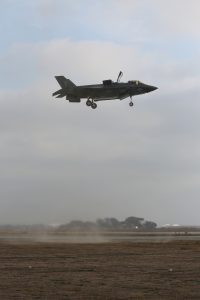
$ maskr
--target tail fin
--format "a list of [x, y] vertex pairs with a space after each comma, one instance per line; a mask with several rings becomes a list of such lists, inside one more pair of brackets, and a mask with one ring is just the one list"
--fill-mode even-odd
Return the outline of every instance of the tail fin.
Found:
[[55, 76], [55, 77], [62, 89], [66, 90], [70, 90], [76, 87], [76, 86], [73, 82], [68, 79], [67, 79], [63, 76]]

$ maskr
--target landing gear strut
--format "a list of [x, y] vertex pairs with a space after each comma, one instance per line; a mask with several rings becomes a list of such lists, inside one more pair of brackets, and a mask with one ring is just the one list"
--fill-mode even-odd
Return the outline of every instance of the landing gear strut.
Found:
[[[88, 98], [86, 102], [86, 105], [91, 107], [92, 109], [96, 109], [97, 108], [97, 104], [90, 98]], [[90, 101], [90, 99], [91, 99], [91, 100]]]

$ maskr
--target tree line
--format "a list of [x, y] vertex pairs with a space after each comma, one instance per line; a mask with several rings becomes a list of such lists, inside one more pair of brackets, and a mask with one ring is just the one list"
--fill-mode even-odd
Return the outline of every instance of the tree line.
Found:
[[151, 230], [156, 228], [157, 224], [156, 223], [151, 221], [147, 221], [143, 218], [133, 217], [135, 216], [131, 216], [124, 219], [126, 220], [120, 221], [115, 218], [109, 218], [97, 219], [96, 222], [84, 221], [78, 220], [74, 220], [66, 224], [61, 225], [56, 229], [59, 231], [81, 230], [130, 230], [147, 229]]

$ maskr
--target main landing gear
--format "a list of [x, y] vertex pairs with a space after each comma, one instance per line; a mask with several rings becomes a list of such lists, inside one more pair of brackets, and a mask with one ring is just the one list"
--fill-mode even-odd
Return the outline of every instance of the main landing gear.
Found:
[[132, 100], [132, 96], [130, 96], [130, 100], [129, 105], [131, 107], [133, 107], [134, 104]]
[[91, 107], [92, 109], [96, 109], [97, 108], [97, 104], [92, 100], [91, 101], [89, 97], [86, 102], [86, 105]]

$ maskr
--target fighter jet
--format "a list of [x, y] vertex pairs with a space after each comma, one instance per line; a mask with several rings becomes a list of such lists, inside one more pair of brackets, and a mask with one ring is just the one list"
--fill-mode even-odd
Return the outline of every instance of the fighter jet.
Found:
[[103, 80], [102, 84], [86, 85], [81, 86], [77, 86], [69, 79], [67, 79], [63, 76], [55, 76], [56, 79], [61, 87], [62, 88], [52, 94], [52, 96], [56, 96], [56, 98], [61, 98], [65, 97], [70, 102], [80, 102], [82, 98], [86, 98], [86, 105], [94, 109], [98, 108], [97, 107], [96, 101], [109, 100], [113, 100], [118, 99], [122, 100], [128, 97], [130, 97], [129, 105], [132, 107], [134, 105], [132, 99], [133, 96], [148, 93], [153, 91], [157, 89], [157, 87], [145, 84], [137, 80], [132, 80], [125, 83], [119, 81], [123, 74], [120, 70], [116, 83], [111, 80]]

